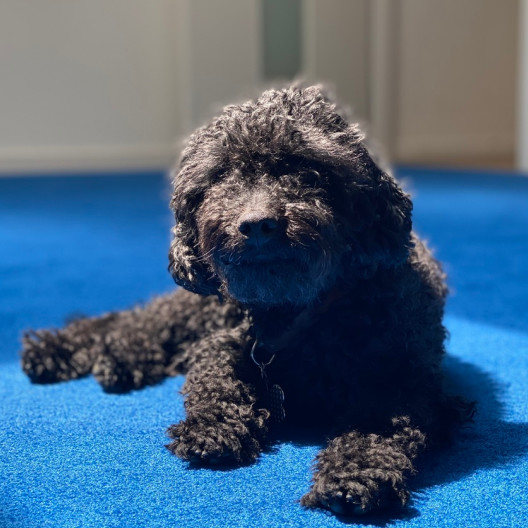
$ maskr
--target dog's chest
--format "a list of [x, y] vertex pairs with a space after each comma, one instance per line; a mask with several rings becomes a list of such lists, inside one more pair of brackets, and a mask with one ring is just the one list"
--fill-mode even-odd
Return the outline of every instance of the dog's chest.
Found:
[[364, 407], [364, 400], [368, 400], [368, 387], [373, 384], [367, 382], [369, 368], [361, 354], [353, 354], [354, 348], [358, 347], [360, 342], [346, 342], [320, 334], [316, 336], [310, 336], [291, 346], [287, 351], [277, 352], [274, 361], [266, 368], [269, 385], [278, 384], [284, 392], [284, 407], [289, 418], [302, 417], [307, 413], [311, 414], [313, 419], [330, 419], [334, 416], [355, 414], [357, 410]]
[[265, 369], [268, 387], [278, 384], [284, 392], [284, 405], [288, 419], [305, 418], [308, 414], [311, 420], [325, 419], [331, 421], [340, 416], [355, 417], [371, 412], [370, 408], [380, 392], [380, 388], [388, 383], [390, 377], [383, 374], [387, 370], [379, 366], [387, 364], [388, 356], [400, 345], [401, 337], [397, 331], [386, 332], [386, 317], [382, 317], [384, 310], [377, 308], [373, 311], [369, 304], [352, 303], [345, 299], [331, 310], [313, 320], [312, 324], [306, 325], [299, 331], [289, 337], [287, 346], [272, 353], [268, 357], [275, 356]]

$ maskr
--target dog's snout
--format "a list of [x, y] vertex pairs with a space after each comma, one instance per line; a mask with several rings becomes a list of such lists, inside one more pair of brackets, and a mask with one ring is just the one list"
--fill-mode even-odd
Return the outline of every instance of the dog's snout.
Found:
[[278, 230], [279, 224], [278, 220], [270, 214], [260, 211], [251, 211], [242, 214], [239, 219], [238, 226], [238, 230], [246, 237], [248, 242], [259, 244], [265, 243], [276, 235]]

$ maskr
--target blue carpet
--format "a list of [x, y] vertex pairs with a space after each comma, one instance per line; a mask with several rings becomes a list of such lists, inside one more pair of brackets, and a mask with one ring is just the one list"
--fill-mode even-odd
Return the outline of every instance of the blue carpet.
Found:
[[[166, 269], [169, 238], [168, 186], [162, 173], [68, 178], [0, 178], [0, 527], [244, 527], [287, 528], [338, 527], [351, 522], [320, 511], [305, 511], [296, 502], [309, 487], [311, 462], [319, 446], [308, 441], [283, 441], [254, 465], [230, 471], [191, 469], [164, 449], [166, 426], [182, 418], [181, 377], [129, 395], [105, 395], [92, 378], [51, 386], [32, 385], [21, 372], [18, 363], [19, 335], [24, 328], [58, 326], [71, 314], [96, 314], [144, 301], [173, 287]], [[425, 462], [422, 473], [413, 481], [413, 501], [404, 515], [363, 520], [362, 525], [420, 527], [528, 527], [528, 180], [508, 175], [424, 170], [402, 168], [399, 173], [415, 196], [415, 227], [429, 240], [448, 270], [452, 292], [446, 322], [451, 334], [447, 366], [451, 383], [463, 394], [480, 402], [475, 425], [463, 431], [455, 448]]]

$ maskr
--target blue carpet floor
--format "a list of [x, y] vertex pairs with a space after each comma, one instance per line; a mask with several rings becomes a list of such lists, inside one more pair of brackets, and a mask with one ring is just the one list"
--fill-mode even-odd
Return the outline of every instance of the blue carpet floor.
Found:
[[[306, 511], [296, 502], [309, 487], [311, 462], [319, 446], [308, 441], [285, 439], [252, 466], [226, 471], [191, 469], [164, 449], [166, 426], [182, 418], [181, 377], [129, 395], [107, 395], [90, 377], [70, 383], [44, 386], [32, 385], [19, 370], [19, 335], [24, 328], [58, 326], [71, 314], [96, 314], [129, 306], [174, 287], [166, 270], [169, 236], [168, 187], [162, 174], [73, 177], [0, 178], [0, 527], [186, 527], [247, 527], [286, 528], [338, 527], [354, 522], [319, 511]], [[415, 228], [428, 239], [448, 271], [452, 292], [445, 321], [451, 333], [446, 364], [451, 382], [463, 394], [480, 402], [475, 425], [461, 432], [456, 448], [425, 462], [422, 472], [414, 481], [412, 505], [401, 515], [362, 520], [362, 525], [420, 527], [528, 527], [528, 180], [506, 175], [408, 169], [398, 171], [415, 197]]]

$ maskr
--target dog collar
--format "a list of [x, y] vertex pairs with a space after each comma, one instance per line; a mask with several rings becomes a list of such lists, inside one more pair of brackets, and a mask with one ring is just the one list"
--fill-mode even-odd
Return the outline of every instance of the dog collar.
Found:
[[275, 353], [272, 353], [267, 361], [259, 361], [256, 355], [258, 349], [263, 350], [258, 339], [255, 339], [251, 349], [250, 356], [254, 363], [259, 367], [267, 395], [267, 403], [272, 419], [276, 422], [280, 422], [284, 421], [286, 414], [285, 415], [284, 402], [285, 398], [283, 389], [277, 384], [270, 385], [269, 379], [265, 368], [272, 363], [275, 357]]
[[[250, 353], [251, 360], [256, 364], [260, 371], [267, 395], [267, 402], [272, 418], [278, 422], [282, 422], [285, 418], [284, 402], [285, 398], [283, 389], [277, 384], [270, 384], [266, 369], [274, 360], [277, 353], [288, 348], [306, 328], [312, 326], [316, 318], [326, 313], [332, 305], [347, 295], [346, 289], [342, 289], [334, 288], [328, 292], [322, 300], [317, 306], [305, 309], [293, 320], [291, 324], [278, 339], [264, 342], [257, 336], [254, 340]], [[263, 353], [268, 357], [262, 358]]]

